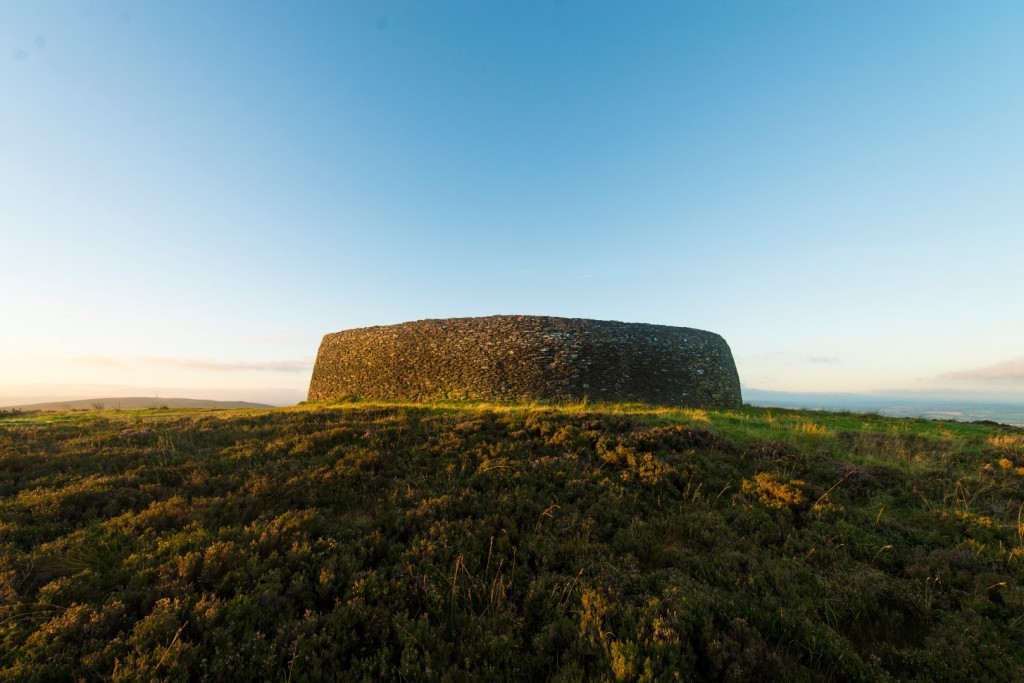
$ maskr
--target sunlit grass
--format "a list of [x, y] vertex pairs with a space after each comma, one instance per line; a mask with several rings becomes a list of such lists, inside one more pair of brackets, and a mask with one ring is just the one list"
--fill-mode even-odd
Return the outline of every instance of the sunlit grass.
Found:
[[694, 680], [1020, 680], [1023, 668], [1024, 484], [1021, 433], [979, 425], [890, 419], [874, 415], [754, 408], [714, 410], [584, 402], [572, 405], [350, 402], [264, 410], [104, 410], [0, 417], [0, 679], [116, 680], [281, 678], [420, 679]]

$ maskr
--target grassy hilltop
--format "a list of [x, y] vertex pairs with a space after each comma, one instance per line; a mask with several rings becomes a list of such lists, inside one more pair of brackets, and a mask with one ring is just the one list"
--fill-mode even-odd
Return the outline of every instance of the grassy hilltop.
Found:
[[405, 405], [357, 403], [236, 412], [177, 410], [0, 415], [0, 679], [7, 680], [603, 680], [1021, 680], [1024, 676], [1024, 432], [979, 425], [748, 408], [720, 411], [654, 409], [642, 406], [569, 406]]

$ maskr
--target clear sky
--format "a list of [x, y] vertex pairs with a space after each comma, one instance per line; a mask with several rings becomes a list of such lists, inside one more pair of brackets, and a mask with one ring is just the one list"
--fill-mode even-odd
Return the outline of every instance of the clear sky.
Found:
[[696, 327], [721, 333], [731, 345], [744, 387], [793, 391], [964, 390], [988, 397], [1024, 397], [1024, 3], [1013, 1], [686, 2], [426, 2], [61, 2], [6, 0], [0, 4], [0, 400], [150, 394], [292, 402], [303, 399], [320, 337], [340, 329], [426, 318], [514, 313], [596, 318]]

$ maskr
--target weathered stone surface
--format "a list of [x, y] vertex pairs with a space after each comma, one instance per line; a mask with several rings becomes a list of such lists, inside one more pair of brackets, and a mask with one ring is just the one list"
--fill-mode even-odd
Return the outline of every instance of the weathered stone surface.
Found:
[[452, 399], [516, 401], [636, 401], [654, 404], [700, 407], [726, 407], [742, 405], [738, 374], [730, 349], [721, 335], [689, 328], [647, 324], [535, 316], [502, 315], [489, 317], [424, 320], [396, 325], [351, 329], [323, 336], [307, 397], [312, 401], [357, 397], [369, 399], [426, 401]]

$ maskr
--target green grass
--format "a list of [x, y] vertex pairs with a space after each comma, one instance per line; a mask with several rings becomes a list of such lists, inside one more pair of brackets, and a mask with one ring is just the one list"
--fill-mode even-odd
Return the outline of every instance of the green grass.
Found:
[[163, 410], [0, 414], [0, 680], [694, 680], [1024, 680], [1024, 432], [977, 425], [773, 409], [684, 410], [632, 405], [532, 406], [351, 403], [253, 411]]

